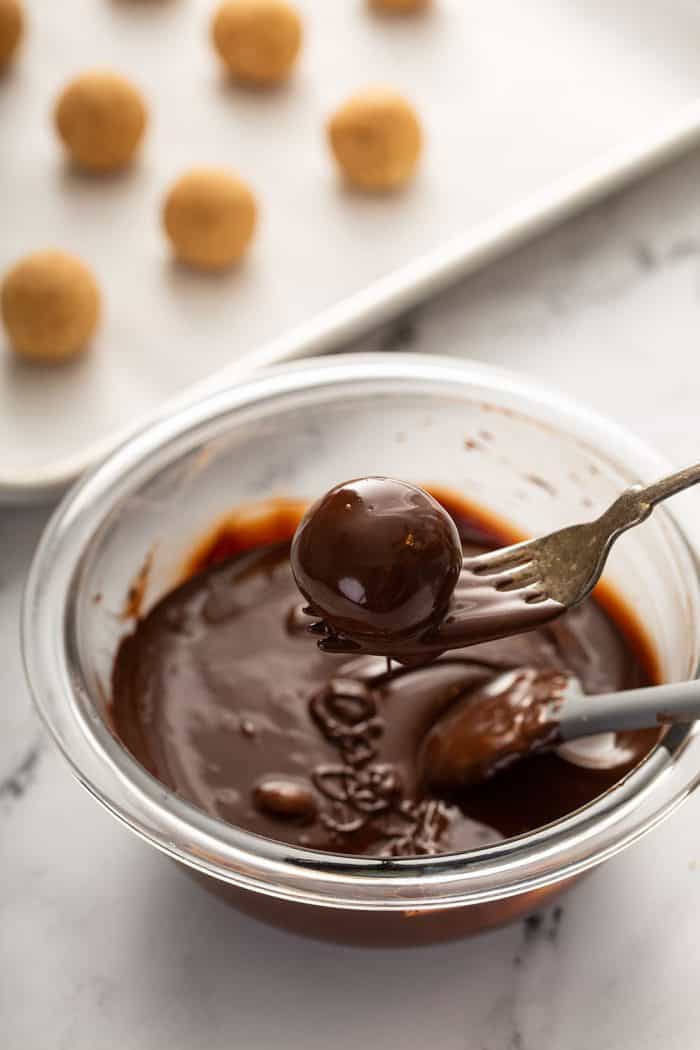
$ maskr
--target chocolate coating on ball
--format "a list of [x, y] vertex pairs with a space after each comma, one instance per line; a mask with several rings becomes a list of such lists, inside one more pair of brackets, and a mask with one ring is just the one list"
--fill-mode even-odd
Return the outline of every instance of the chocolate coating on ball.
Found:
[[393, 638], [412, 635], [439, 621], [448, 605], [462, 566], [462, 550], [457, 528], [448, 514], [430, 495], [414, 485], [388, 478], [368, 477], [337, 485], [310, 508], [296, 532], [291, 549], [291, 565], [297, 584], [315, 613], [332, 629], [352, 636]]

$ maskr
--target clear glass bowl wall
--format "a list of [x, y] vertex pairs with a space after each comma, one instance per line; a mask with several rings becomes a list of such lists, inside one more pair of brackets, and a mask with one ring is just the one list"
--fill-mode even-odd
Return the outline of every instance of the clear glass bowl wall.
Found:
[[[174, 796], [142, 770], [111, 734], [107, 709], [113, 657], [121, 636], [132, 626], [120, 617], [129, 585], [147, 559], [151, 559], [144, 605], [148, 609], [175, 582], [194, 543], [231, 509], [279, 496], [311, 500], [339, 480], [378, 472], [457, 490], [527, 535], [593, 517], [628, 484], [657, 476], [666, 466], [643, 445], [612, 424], [522, 380], [485, 367], [417, 355], [349, 356], [307, 362], [274, 372], [161, 419], [112, 456], [73, 491], [50, 524], [35, 561], [28, 589], [24, 627], [27, 670], [41, 712], [79, 777], [104, 804], [149, 841], [206, 876], [285, 900], [343, 909], [398, 910], [475, 905], [554, 885], [613, 854], [671, 810], [694, 787], [700, 763], [693, 731], [678, 731], [627, 782], [581, 812], [529, 836], [470, 854], [389, 864], [297, 850], [230, 828]], [[699, 502], [692, 496], [677, 501], [685, 536], [666, 508], [628, 535], [614, 549], [605, 576], [631, 607], [654, 644], [664, 680], [692, 677], [698, 662], [700, 600], [694, 556]]]

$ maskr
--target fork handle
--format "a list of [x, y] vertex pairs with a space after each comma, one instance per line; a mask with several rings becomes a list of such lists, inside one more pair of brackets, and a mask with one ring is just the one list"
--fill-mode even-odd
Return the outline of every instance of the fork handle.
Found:
[[601, 733], [649, 728], [678, 723], [690, 723], [700, 719], [700, 680], [666, 684], [594, 696], [579, 694], [566, 698], [555, 717], [559, 722], [559, 735], [562, 742]]
[[700, 464], [696, 464], [672, 474], [650, 485], [636, 489], [637, 499], [654, 506], [659, 502], [695, 484], [700, 482]]
[[700, 464], [695, 464], [659, 480], [647, 486], [634, 486], [624, 491], [602, 515], [600, 521], [609, 531], [611, 539], [635, 525], [641, 523], [650, 515], [656, 504], [700, 482]]

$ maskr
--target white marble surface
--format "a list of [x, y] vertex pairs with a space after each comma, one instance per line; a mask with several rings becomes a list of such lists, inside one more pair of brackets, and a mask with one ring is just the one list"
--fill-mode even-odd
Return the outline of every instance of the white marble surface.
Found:
[[[0, 514], [0, 694], [2, 706], [0, 745], [0, 1044], [4, 1050], [168, 1050], [251, 1048], [421, 1050], [429, 1044], [441, 1050], [689, 1050], [699, 1044], [700, 999], [695, 992], [700, 932], [700, 796], [640, 844], [593, 875], [564, 899], [559, 923], [548, 911], [537, 928], [520, 924], [461, 943], [421, 950], [382, 952], [319, 945], [270, 930], [227, 909], [120, 826], [79, 788], [36, 724], [24, 683], [18, 647], [17, 617], [23, 578], [46, 513], [38, 510]], [[463, 354], [528, 372], [579, 396], [631, 426], [676, 462], [697, 459], [700, 445], [700, 153], [696, 153], [485, 271], [414, 317], [369, 341], [367, 345]]]

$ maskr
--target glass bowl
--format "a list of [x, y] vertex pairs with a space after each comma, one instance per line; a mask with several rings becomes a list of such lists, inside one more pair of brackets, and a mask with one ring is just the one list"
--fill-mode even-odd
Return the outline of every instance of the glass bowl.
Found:
[[[343, 856], [288, 846], [216, 820], [167, 789], [144, 770], [112, 733], [109, 714], [111, 664], [120, 639], [133, 625], [122, 615], [127, 589], [146, 563], [142, 608], [148, 608], [173, 585], [195, 543], [232, 508], [278, 496], [310, 500], [339, 480], [379, 472], [462, 492], [524, 534], [536, 534], [595, 515], [627, 484], [655, 479], [668, 468], [653, 452], [613, 423], [519, 377], [469, 362], [416, 355], [374, 355], [313, 359], [265, 373], [156, 420], [97, 467], [68, 494], [47, 527], [30, 572], [23, 615], [23, 642], [28, 679], [42, 718], [79, 779], [119, 820], [245, 910], [287, 927], [341, 940], [399, 944], [454, 936], [511, 919], [537, 907], [585, 871], [619, 852], [669, 814], [697, 786], [700, 746], [695, 727], [674, 728], [636, 770], [588, 806], [534, 832], [465, 853], [393, 860]], [[700, 502], [692, 492], [663, 507], [616, 545], [604, 576], [633, 611], [652, 644], [664, 681], [694, 677], [698, 662], [700, 599], [695, 553], [700, 549]]]

